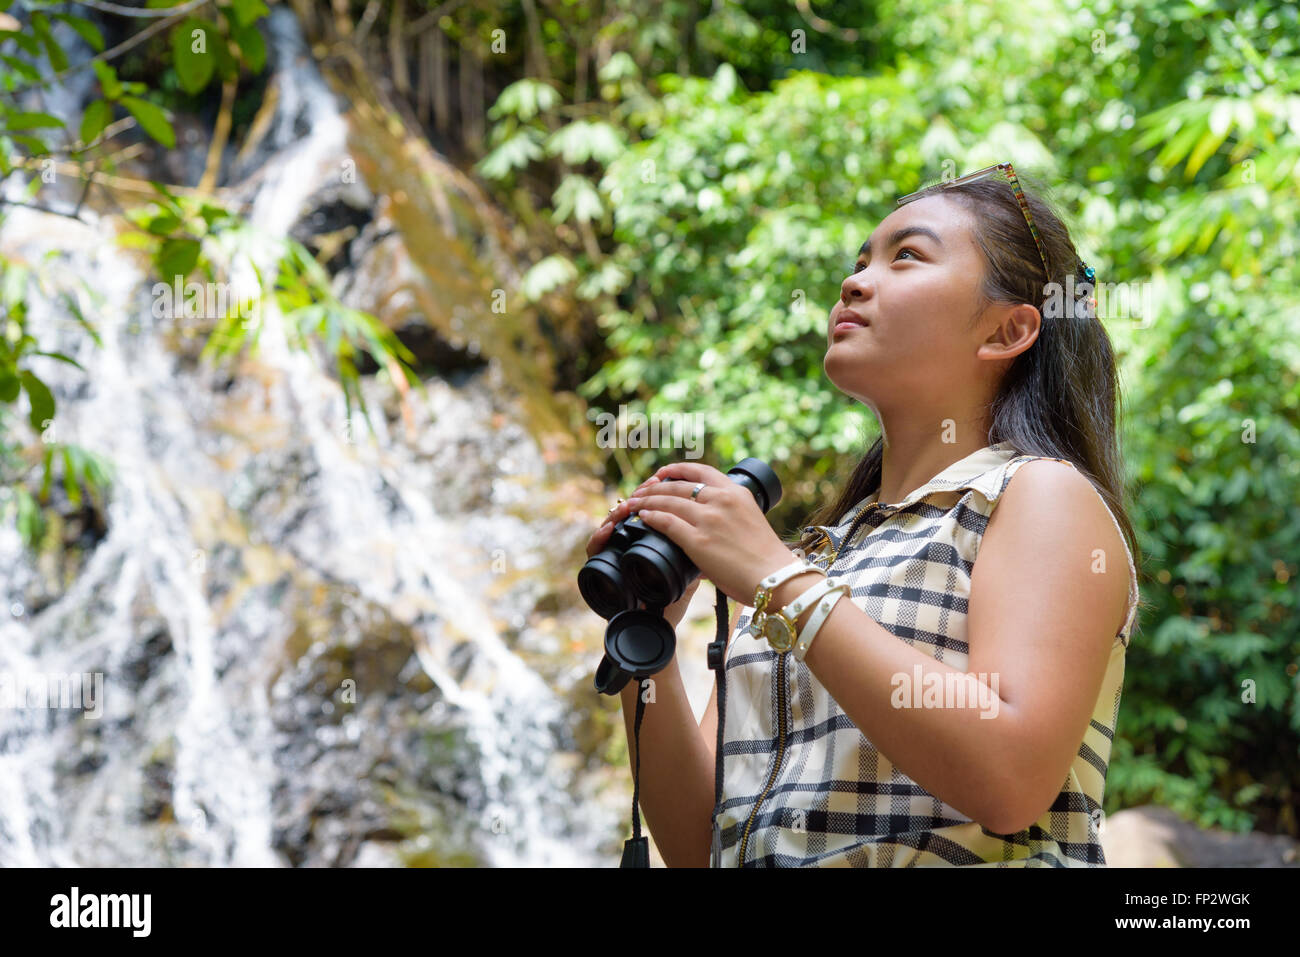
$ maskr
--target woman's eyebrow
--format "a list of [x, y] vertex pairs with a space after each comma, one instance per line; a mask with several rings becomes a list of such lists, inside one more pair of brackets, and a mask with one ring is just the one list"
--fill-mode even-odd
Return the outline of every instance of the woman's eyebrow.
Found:
[[[899, 228], [890, 235], [885, 249], [896, 245], [904, 239], [913, 235], [922, 235], [931, 239], [942, 248], [944, 244], [936, 232], [927, 227], [918, 225], [913, 225]], [[859, 257], [866, 255], [869, 259], [871, 253], [871, 236], [863, 244], [858, 254]]]

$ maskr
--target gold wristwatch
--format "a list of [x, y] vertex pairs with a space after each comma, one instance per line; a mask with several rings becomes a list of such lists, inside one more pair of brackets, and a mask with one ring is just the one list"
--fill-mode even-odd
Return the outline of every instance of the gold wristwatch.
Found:
[[782, 608], [770, 612], [766, 610], [771, 600], [774, 590], [786, 581], [800, 574], [810, 571], [822, 571], [805, 558], [800, 558], [761, 580], [757, 589], [754, 604], [755, 612], [749, 626], [749, 634], [761, 640], [765, 639], [774, 651], [783, 652], [791, 650], [795, 645], [798, 635], [796, 622], [786, 615]]

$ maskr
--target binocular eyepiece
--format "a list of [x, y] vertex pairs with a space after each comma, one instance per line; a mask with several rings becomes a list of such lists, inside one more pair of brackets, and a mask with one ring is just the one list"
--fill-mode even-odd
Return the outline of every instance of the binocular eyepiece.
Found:
[[[578, 588], [590, 608], [609, 622], [605, 637], [605, 654], [594, 677], [597, 692], [616, 695], [631, 678], [643, 679], [665, 668], [675, 652], [675, 632], [663, 617], [663, 609], [679, 600], [700, 572], [683, 550], [668, 537], [646, 526], [639, 515], [632, 515], [617, 523], [604, 549], [589, 559], [578, 573]], [[727, 472], [728, 478], [751, 491], [764, 515], [779, 501], [783, 491], [775, 472], [760, 459], [747, 457]]]

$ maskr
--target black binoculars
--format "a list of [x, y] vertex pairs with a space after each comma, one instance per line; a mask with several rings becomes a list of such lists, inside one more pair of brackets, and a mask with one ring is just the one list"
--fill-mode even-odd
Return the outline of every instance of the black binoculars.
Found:
[[[596, 691], [614, 696], [632, 679], [649, 677], [666, 667], [675, 652], [675, 632], [662, 615], [665, 608], [679, 600], [700, 572], [683, 550], [668, 537], [646, 526], [639, 515], [632, 515], [617, 523], [604, 549], [589, 559], [578, 573], [578, 585], [584, 601], [607, 622], [604, 656], [595, 674]], [[779, 480], [771, 468], [759, 458], [745, 458], [726, 473], [729, 478], [751, 491], [764, 515], [779, 501], [783, 491]]]

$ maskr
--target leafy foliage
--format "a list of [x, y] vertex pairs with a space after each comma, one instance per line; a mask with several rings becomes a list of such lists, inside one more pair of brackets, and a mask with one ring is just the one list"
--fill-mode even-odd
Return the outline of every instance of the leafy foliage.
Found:
[[[1104, 282], [1137, 283], [1151, 293], [1150, 310], [1104, 316], [1120, 357], [1126, 407], [1123, 433], [1135, 522], [1145, 556], [1144, 604], [1129, 656], [1124, 701], [1107, 788], [1107, 810], [1156, 800], [1203, 824], [1300, 833], [1300, 27], [1295, 8], [1263, 3], [1117, 1], [1103, 8], [1076, 0], [967, 8], [937, 1], [876, 3], [858, 40], [874, 53], [851, 65], [841, 58], [842, 28], [808, 31], [807, 56], [795, 55], [789, 7], [716, 3], [688, 44], [653, 15], [637, 39], [621, 34], [598, 99], [579, 99], [559, 56], [549, 62], [550, 85], [566, 95], [524, 119], [499, 101], [493, 152], [480, 171], [500, 183], [507, 203], [519, 184], [561, 183], [578, 174], [595, 183], [605, 216], [589, 205], [599, 243], [557, 230], [566, 252], [541, 256], [531, 277], [537, 294], [590, 299], [607, 352], [579, 389], [595, 405], [650, 413], [698, 410], [709, 425], [711, 462], [725, 466], [744, 453], [779, 461], [785, 474], [799, 478], [773, 520], [790, 525], [843, 476], [875, 432], [872, 418], [826, 382], [824, 318], [863, 236], [893, 208], [894, 197], [942, 176], [1009, 159], [1051, 184], [1084, 256]], [[578, 140], [580, 124], [603, 122], [621, 130], [627, 147], [616, 157], [591, 151], [540, 155], [536, 144]], [[621, 450], [610, 462], [636, 484], [674, 450]], [[674, 52], [697, 66], [716, 58], [704, 77], [662, 73], [644, 82]], [[552, 186], [550, 212], [563, 222], [578, 221], [578, 206]]]
[[[46, 13], [49, 3], [26, 2], [29, 29], [0, 30], [0, 177], [64, 156], [79, 163], [112, 162], [104, 141], [120, 109], [148, 137], [169, 150], [177, 143], [167, 104], [177, 102], [175, 91], [200, 97], [218, 80], [230, 92], [243, 73], [263, 71], [267, 54], [258, 23], [270, 13], [265, 0], [222, 0], [202, 5], [170, 27], [166, 41], [151, 55], [158, 81], [123, 79], [133, 74], [108, 60], [103, 34], [92, 19], [61, 11]], [[77, 364], [67, 356], [40, 350], [25, 326], [30, 283], [41, 281], [43, 293], [51, 295], [50, 279], [22, 263], [0, 263], [0, 287], [7, 324], [0, 339], [0, 471], [9, 490], [0, 517], [16, 521], [28, 548], [36, 548], [48, 525], [44, 511], [55, 471], [62, 468], [64, 488], [73, 507], [80, 507], [82, 486], [98, 507], [112, 474], [112, 465], [82, 448], [54, 441], [55, 401], [51, 391], [27, 363], [35, 355]], [[270, 276], [257, 276], [262, 285], [216, 315], [202, 355], [207, 361], [226, 361], [256, 343], [261, 302], [268, 297], [282, 310], [291, 347], [308, 350], [320, 342], [339, 377], [349, 418], [355, 404], [366, 410], [355, 359], [364, 352], [387, 374], [423, 390], [409, 364], [415, 358], [376, 317], [343, 306], [331, 290], [329, 278], [301, 243], [281, 240]], [[120, 242], [147, 255], [156, 274], [175, 280], [179, 289], [192, 274], [228, 288], [232, 262], [251, 248], [265, 248], [267, 237], [254, 237], [241, 218], [212, 200], [178, 193], [162, 183], [153, 183], [155, 200], [130, 208]], [[93, 70], [101, 96], [88, 104], [75, 128], [80, 142], [73, 148], [57, 148], [43, 137], [47, 130], [66, 131], [64, 120], [50, 113], [21, 109], [15, 104], [28, 88], [41, 86], [48, 74], [84, 68]], [[42, 437], [38, 446], [7, 442], [14, 426], [4, 407], [26, 395], [30, 428]], [[73, 67], [52, 28], [58, 21], [67, 24], [97, 55]], [[96, 294], [83, 286], [57, 293], [66, 310], [98, 341], [81, 308], [82, 298]], [[39, 496], [33, 497], [24, 484], [25, 475], [38, 463], [44, 467]], [[151, 0], [146, 6], [161, 11], [181, 6], [178, 0]], [[37, 196], [43, 180], [33, 175], [26, 190], [27, 200]], [[114, 48], [114, 54], [136, 44], [134, 39]], [[150, 31], [141, 29], [136, 39], [147, 39]], [[0, 1], [0, 13], [12, 5]]]

